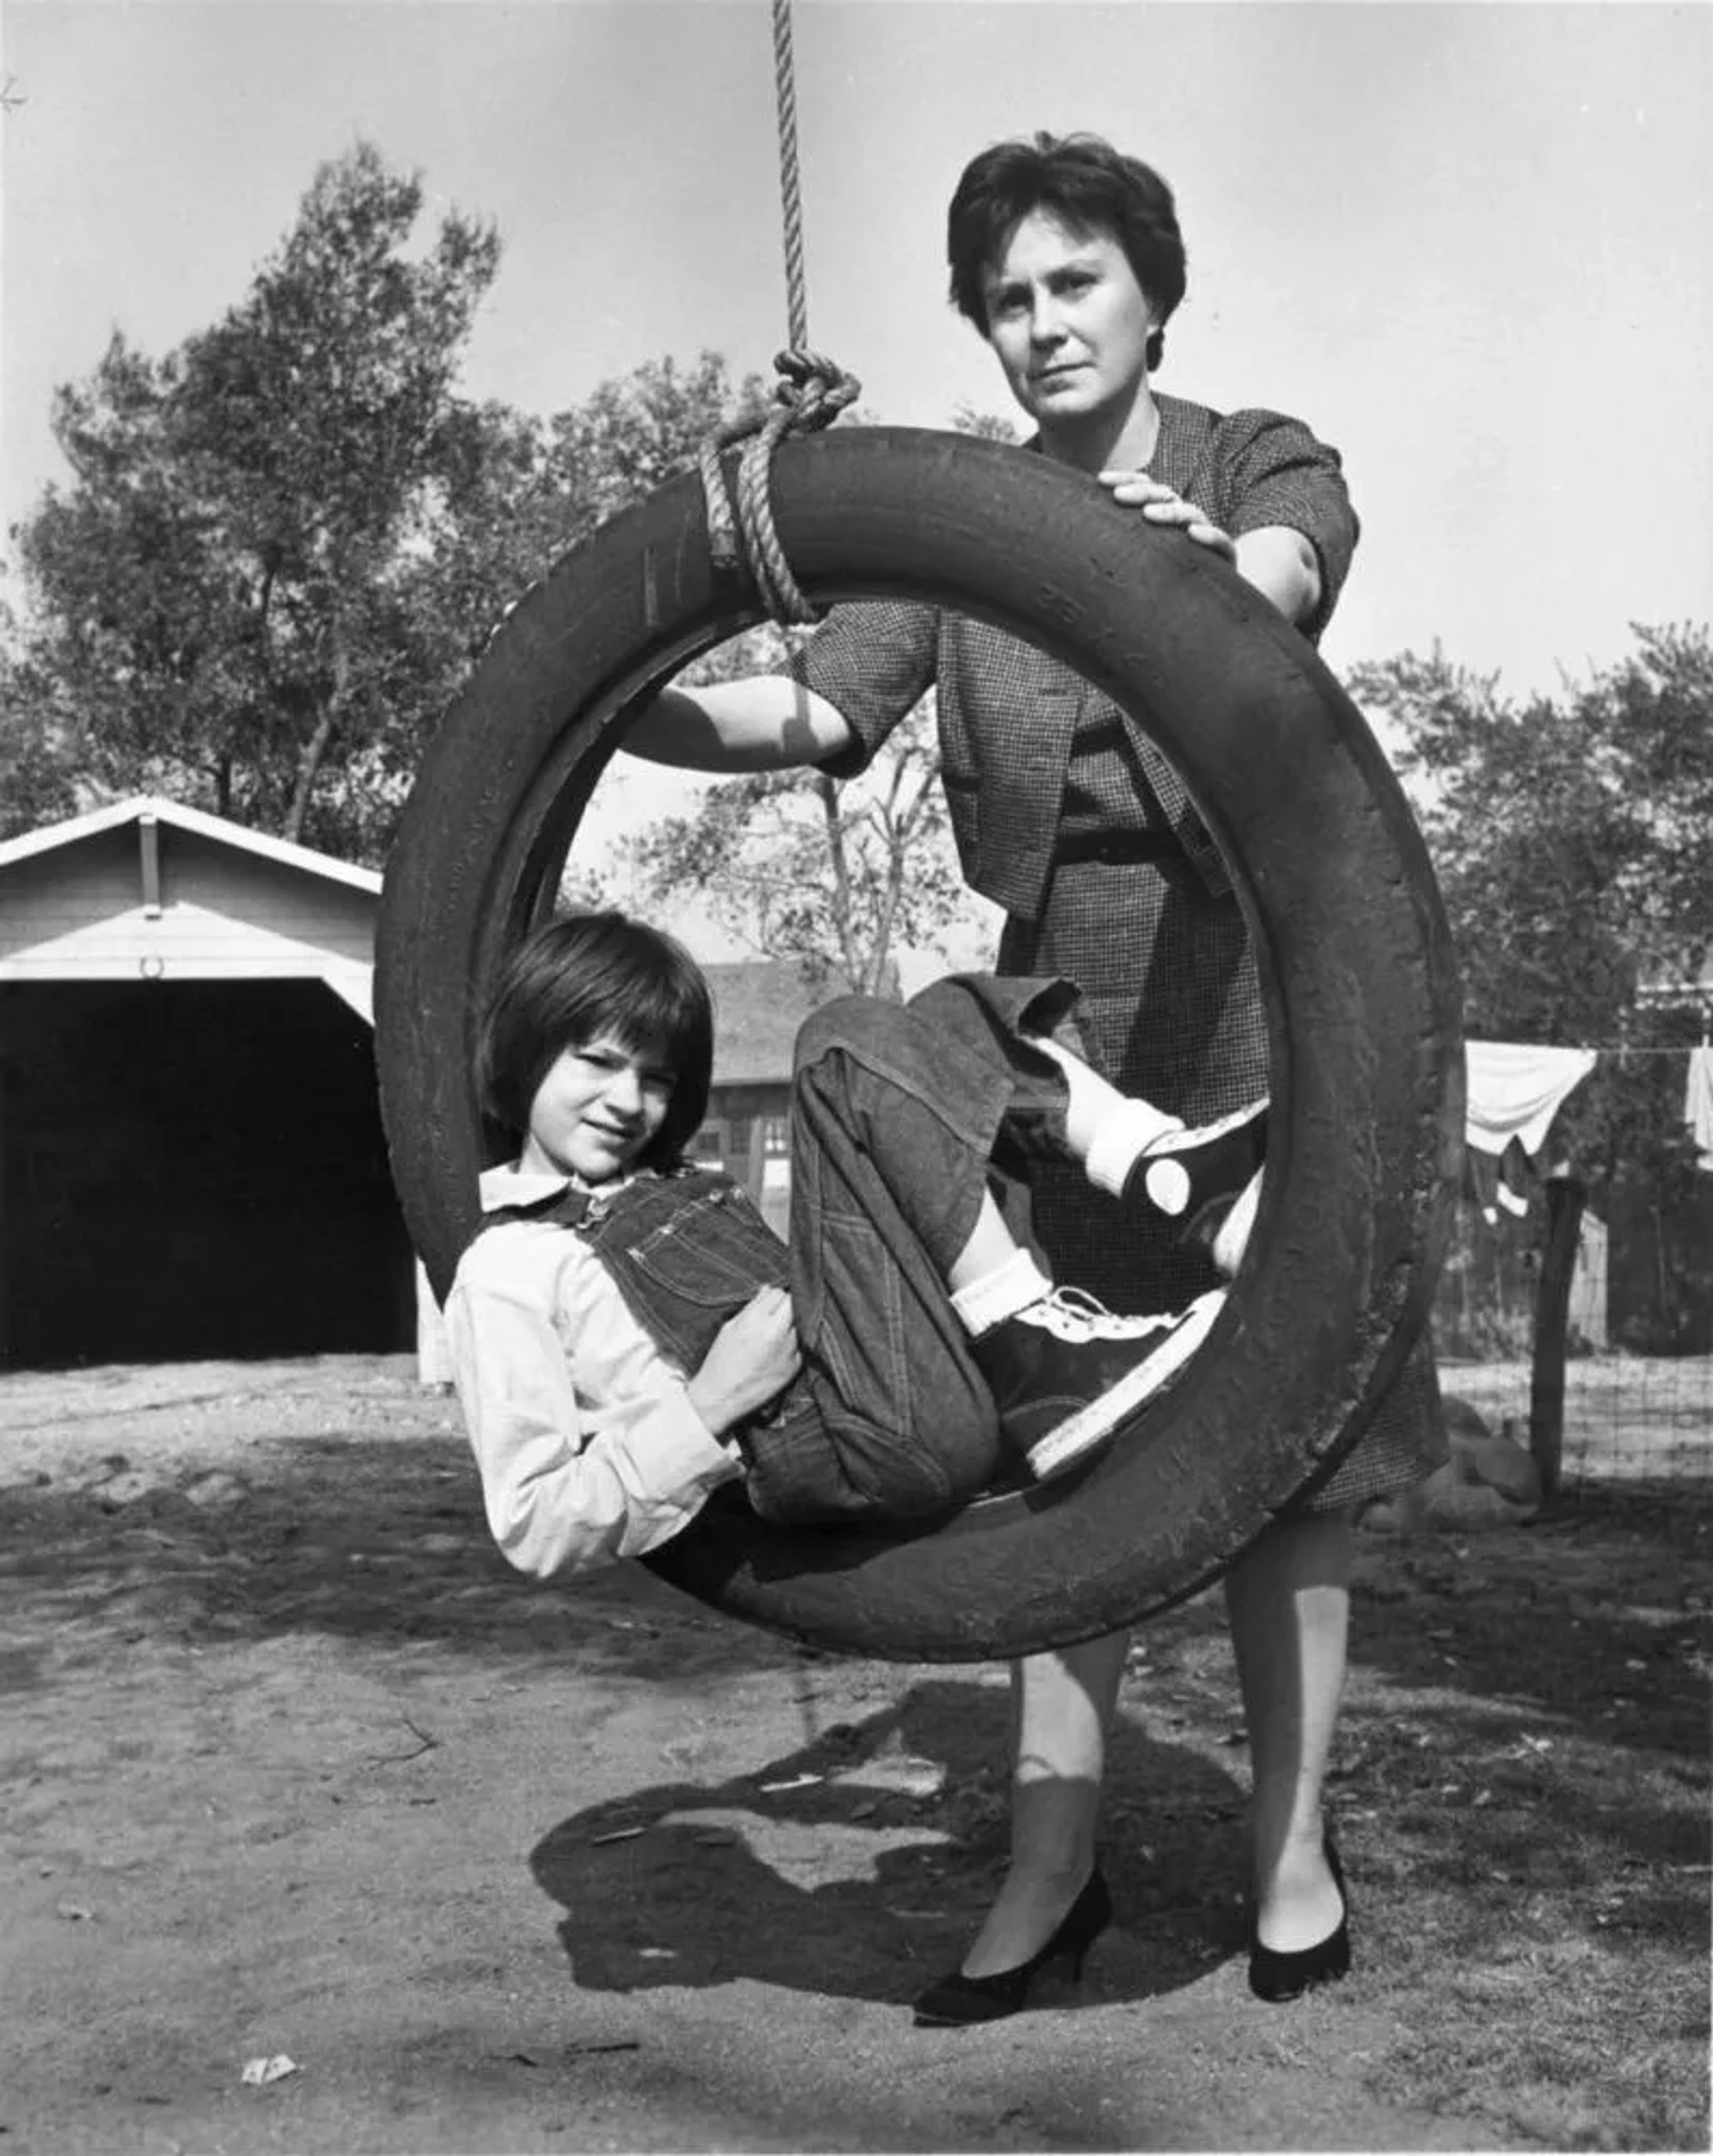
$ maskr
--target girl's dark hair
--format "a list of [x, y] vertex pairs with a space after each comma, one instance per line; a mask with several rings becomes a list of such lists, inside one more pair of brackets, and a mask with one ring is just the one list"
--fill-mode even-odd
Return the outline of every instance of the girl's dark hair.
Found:
[[[989, 331], [984, 281], [1003, 257], [1019, 224], [1038, 211], [1048, 212], [1076, 231], [1110, 233], [1121, 245], [1138, 284], [1165, 322], [1181, 301], [1187, 286], [1187, 258], [1171, 188], [1153, 168], [1089, 133], [1059, 137], [1039, 131], [1030, 139], [1020, 138], [995, 145], [969, 162], [958, 181], [948, 214], [948, 247], [952, 304], [986, 336]], [[1147, 365], [1157, 369], [1163, 352], [1163, 328], [1148, 339]]]
[[633, 1052], [658, 1055], [675, 1080], [664, 1124], [639, 1158], [642, 1165], [663, 1169], [675, 1165], [707, 1115], [713, 1060], [713, 1013], [708, 981], [697, 963], [676, 940], [616, 910], [559, 917], [533, 931], [506, 958], [481, 1025], [476, 1051], [476, 1082], [484, 1112], [511, 1132], [525, 1135], [536, 1090], [561, 1052], [611, 1037]]

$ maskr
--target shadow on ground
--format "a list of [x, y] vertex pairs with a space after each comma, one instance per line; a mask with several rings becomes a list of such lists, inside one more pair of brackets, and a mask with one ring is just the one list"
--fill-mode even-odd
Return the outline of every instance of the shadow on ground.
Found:
[[[1006, 1743], [1008, 1704], [1004, 1688], [948, 1676], [923, 1679], [880, 1712], [831, 1726], [804, 1745], [725, 1782], [660, 1781], [568, 1816], [538, 1844], [530, 1859], [537, 1882], [566, 1911], [559, 1932], [575, 1982], [583, 1991], [715, 1986], [748, 1978], [821, 1996], [899, 2003], [963, 1953], [992, 1894], [1005, 1815], [997, 1773]], [[1113, 1733], [1112, 1778], [1128, 1802], [1108, 1823], [1102, 1858], [1124, 1926], [1092, 1960], [1079, 2000], [1088, 2004], [1154, 1997], [1193, 1983], [1241, 1945], [1239, 1818], [1244, 1794], [1232, 1776], [1185, 1746], [1157, 1742], [1125, 1719]], [[809, 1849], [848, 1851], [840, 1878], [815, 1884], [804, 1862]]]
[[[30, 1689], [47, 1640], [61, 1669], [130, 1638], [258, 1639], [309, 1632], [354, 1642], [427, 1642], [478, 1659], [575, 1664], [587, 1675], [686, 1687], [719, 1675], [795, 1667], [805, 1650], [708, 1612], [631, 1566], [578, 1580], [537, 1586], [512, 1572], [491, 1545], [464, 1439], [416, 1395], [355, 1404], [390, 1422], [293, 1430], [289, 1397], [265, 1406], [261, 1433], [224, 1467], [198, 1465], [194, 1449], [141, 1473], [121, 1453], [79, 1455], [73, 1465], [5, 1488], [0, 1563], [12, 1611], [0, 1692]], [[1476, 1535], [1360, 1536], [1350, 1696], [1339, 1752], [1339, 1779], [1390, 1802], [1454, 1817], [1459, 1802], [1492, 1807], [1491, 1831], [1513, 1812], [1519, 1864], [1544, 1809], [1559, 1836], [1588, 1834], [1616, 1854], [1701, 1862], [1705, 1837], [1682, 1800], [1706, 1791], [1709, 1603], [1713, 1601], [1713, 1505], [1695, 1492], [1623, 1487], [1590, 1494], [1535, 1525]], [[1137, 1704], [1162, 1707], [1161, 1681], [1183, 1677], [1187, 1705], [1204, 1728], [1235, 1718], [1235, 1693], [1217, 1593], [1154, 1619], [1138, 1634]], [[1565, 1770], [1583, 1742], [1650, 1769], [1614, 1807], [1594, 1777]], [[1114, 1789], [1188, 1783], [1192, 1808], [1203, 1796], [1187, 1751], [1169, 1778], [1146, 1756], [1115, 1761]], [[912, 1742], [932, 1759], [926, 1708], [916, 1708]], [[1004, 1734], [996, 1723], [985, 1764], [1002, 1755]], [[1365, 1704], [1382, 1687], [1383, 1716]]]
[[[344, 1432], [297, 1438], [252, 1449], [241, 1470], [183, 1468], [142, 1479], [121, 1453], [87, 1462], [87, 1481], [15, 1484], [4, 1491], [6, 1522], [0, 1555], [17, 1632], [54, 1632], [61, 1667], [76, 1654], [67, 1629], [91, 1627], [87, 1653], [109, 1652], [112, 1638], [166, 1631], [191, 1638], [264, 1638], [310, 1630], [356, 1642], [430, 1641], [458, 1653], [503, 1659], [575, 1657], [585, 1672], [642, 1678], [768, 1666], [790, 1651], [784, 1643], [710, 1614], [635, 1567], [619, 1567], [583, 1580], [538, 1585], [508, 1567], [489, 1538], [466, 1445], [452, 1434], [377, 1439]], [[0, 1686], [28, 1687], [34, 1665], [27, 1647], [16, 1647], [0, 1669]]]

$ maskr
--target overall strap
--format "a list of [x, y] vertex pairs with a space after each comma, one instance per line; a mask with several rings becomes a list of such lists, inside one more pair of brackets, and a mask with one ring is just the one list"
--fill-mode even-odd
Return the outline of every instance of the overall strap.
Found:
[[679, 1200], [730, 1185], [731, 1179], [720, 1172], [682, 1165], [666, 1171], [641, 1169], [612, 1196], [567, 1188], [534, 1201], [496, 1208], [485, 1216], [482, 1228], [511, 1222], [543, 1222], [583, 1233], [587, 1240], [608, 1221], [657, 1198], [663, 1187], [670, 1187]]

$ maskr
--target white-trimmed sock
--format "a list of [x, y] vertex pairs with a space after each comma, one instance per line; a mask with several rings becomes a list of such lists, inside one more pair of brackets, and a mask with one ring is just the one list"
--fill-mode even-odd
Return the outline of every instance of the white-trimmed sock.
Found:
[[1030, 1251], [1020, 1248], [1004, 1265], [953, 1293], [951, 1298], [956, 1315], [972, 1338], [978, 1338], [1052, 1294], [1053, 1283], [1040, 1270]]
[[1186, 1128], [1181, 1118], [1166, 1115], [1142, 1099], [1127, 1099], [1101, 1123], [1084, 1162], [1087, 1177], [1095, 1187], [1114, 1197], [1121, 1197], [1134, 1165], [1154, 1142], [1166, 1133]]

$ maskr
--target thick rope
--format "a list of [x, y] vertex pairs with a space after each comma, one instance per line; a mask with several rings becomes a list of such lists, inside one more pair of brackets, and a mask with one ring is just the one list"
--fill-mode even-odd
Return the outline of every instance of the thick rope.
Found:
[[[770, 472], [774, 446], [789, 433], [809, 433], [825, 427], [860, 394], [860, 384], [822, 354], [794, 349], [777, 354], [774, 366], [783, 378], [774, 387], [774, 409], [764, 419], [738, 421], [702, 442], [699, 453], [712, 555], [716, 570], [732, 571], [746, 567], [771, 618], [788, 624], [811, 624], [822, 618], [797, 585], [778, 539], [771, 507]], [[740, 442], [745, 444], [737, 475], [735, 515], [722, 465], [722, 452]]]
[[[769, 477], [774, 448], [787, 434], [814, 432], [828, 425], [860, 394], [860, 384], [829, 359], [809, 349], [790, 0], [773, 0], [773, 23], [790, 347], [776, 356], [775, 409], [762, 419], [738, 422], [704, 441], [698, 452], [712, 554], [716, 571], [746, 567], [771, 618], [788, 624], [811, 624], [821, 618], [798, 585], [778, 540], [772, 512]], [[735, 513], [724, 475], [721, 452], [740, 441], [745, 444], [738, 470]]]
[[788, 346], [799, 352], [808, 346], [807, 308], [790, 0], [773, 0], [773, 21], [777, 125], [778, 129], [784, 256], [788, 301]]

